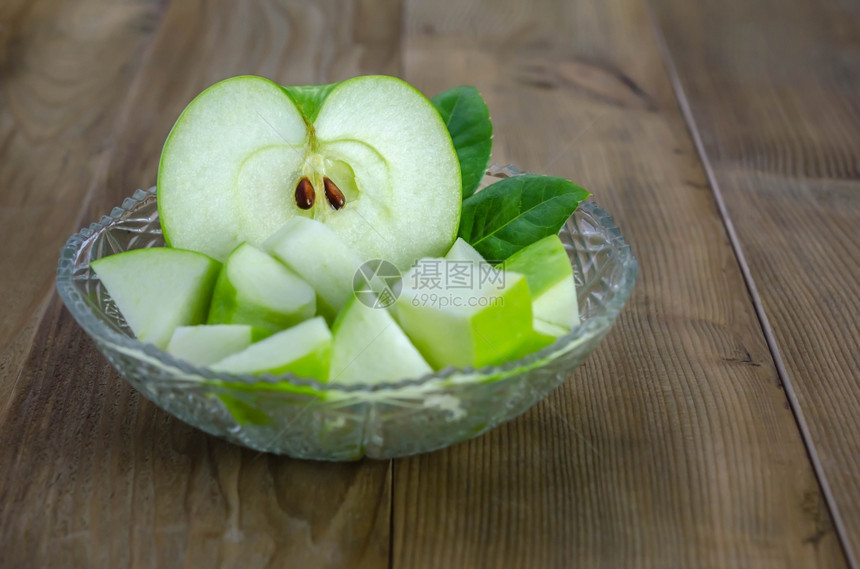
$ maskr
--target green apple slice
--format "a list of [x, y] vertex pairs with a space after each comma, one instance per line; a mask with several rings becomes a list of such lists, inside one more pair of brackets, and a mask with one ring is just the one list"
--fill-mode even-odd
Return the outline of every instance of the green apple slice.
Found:
[[180, 326], [175, 329], [170, 340], [165, 349], [174, 356], [199, 366], [205, 366], [223, 359], [227, 356], [245, 349], [252, 343], [271, 334], [267, 331], [247, 325], [235, 324], [221, 324], [215, 325]]
[[578, 307], [573, 272], [569, 257], [558, 235], [551, 235], [533, 243], [510, 256], [502, 265], [505, 270], [521, 273], [527, 278], [533, 301], [533, 311], [535, 319], [560, 327], [566, 332], [579, 323]]
[[553, 343], [558, 337], [535, 330], [531, 333], [526, 335], [526, 338], [512, 354], [510, 360], [518, 359], [535, 352]]
[[130, 327], [139, 340], [151, 343], [162, 349], [166, 346], [177, 327], [205, 323], [212, 293], [221, 264], [208, 256], [192, 251], [164, 248], [147, 248], [129, 251], [105, 257], [91, 263], [91, 267], [96, 274]]
[[369, 307], [354, 298], [343, 310], [332, 327], [333, 341], [330, 381], [342, 383], [375, 383], [420, 377], [433, 371], [428, 364], [386, 309]]
[[312, 286], [317, 295], [319, 312], [332, 320], [353, 295], [353, 282], [356, 272], [362, 263], [361, 259], [354, 253], [332, 229], [322, 223], [302, 217], [296, 217], [291, 219], [276, 233], [265, 242], [264, 246], [268, 251]]
[[485, 263], [487, 262], [475, 248], [459, 236], [446, 254], [445, 259], [449, 261], [456, 261], [480, 263]]
[[311, 218], [326, 224], [364, 259], [383, 258], [404, 269], [422, 256], [443, 254], [455, 239], [460, 215], [461, 187], [459, 164], [448, 130], [435, 108], [424, 96], [400, 79], [382, 76], [357, 77], [332, 85], [284, 88], [262, 77], [242, 76], [219, 82], [198, 95], [182, 113], [165, 143], [158, 174], [158, 207], [165, 238], [171, 246], [197, 250], [222, 260], [242, 241], [259, 246], [293, 216]]
[[460, 268], [458, 262], [441, 259], [422, 259], [404, 275], [401, 293], [396, 303], [396, 315], [401, 326], [430, 364], [436, 369], [452, 365], [457, 367], [482, 366], [502, 363], [518, 356], [524, 343], [532, 340], [535, 333], [532, 327], [532, 303], [526, 278], [516, 273], [498, 270], [486, 264], [473, 266], [474, 273], [459, 274]]
[[569, 332], [569, 329], [544, 321], [536, 317], [533, 322], [534, 330], [539, 334], [555, 337], [559, 337]]
[[226, 260], [216, 283], [208, 316], [208, 324], [246, 324], [274, 331], [279, 331], [312, 317], [316, 311], [316, 296], [312, 287], [280, 262], [252, 245], [246, 243], [237, 247]]
[[266, 373], [276, 375], [288, 372], [298, 376], [312, 378], [327, 382], [330, 364], [332, 336], [327, 325], [322, 317], [316, 317], [250, 345], [242, 351], [231, 355], [211, 365], [212, 370], [230, 373], [258, 375]]

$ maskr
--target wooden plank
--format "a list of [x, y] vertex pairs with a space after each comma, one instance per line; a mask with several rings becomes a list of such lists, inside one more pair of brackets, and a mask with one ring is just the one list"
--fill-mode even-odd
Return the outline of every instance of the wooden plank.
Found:
[[[160, 12], [159, 3], [149, 0], [130, 0], [106, 6], [93, 0], [69, 3], [52, 0], [4, 0], [0, 5], [0, 242], [4, 243], [0, 264], [0, 402], [6, 399], [20, 371], [45, 301], [52, 293], [59, 247], [78, 226], [76, 216], [87, 193], [92, 189], [92, 174], [101, 164], [116, 127], [115, 120], [144, 49], [152, 37]], [[96, 18], [101, 22], [94, 28], [91, 22]]]
[[387, 567], [389, 516], [388, 463], [372, 461], [340, 464], [315, 463], [256, 453], [213, 438], [164, 413], [132, 390], [104, 361], [73, 319], [52, 308], [44, 325], [40, 327], [20, 384], [24, 385], [1, 421], [0, 466], [6, 475], [0, 482], [0, 547], [3, 567], [285, 567]]
[[860, 5], [836, 0], [768, 0], [752, 3], [738, 0], [716, 3], [655, 0], [654, 5], [681, 95], [700, 138], [701, 149], [736, 244], [745, 259], [751, 289], [762, 310], [763, 322], [783, 371], [782, 377], [830, 498], [837, 523], [855, 566], [860, 566], [860, 393], [857, 388], [860, 366], [860, 287], [860, 95]]
[[[56, 298], [46, 310], [15, 389], [0, 408], [0, 472], [15, 474], [0, 478], [0, 564], [11, 567], [98, 566], [388, 567], [389, 547], [390, 463], [369, 461], [347, 464], [312, 463], [250, 452], [212, 438], [165, 414], [128, 387], [102, 358]], [[264, 2], [198, 1], [173, 2], [166, 11], [144, 65], [135, 77], [102, 169], [93, 173], [95, 189], [85, 205], [82, 222], [94, 221], [136, 188], [153, 185], [161, 146], [180, 109], [200, 90], [221, 78], [240, 73], [259, 73], [288, 84], [332, 81], [360, 73], [397, 73], [399, 66], [399, 6], [393, 2]], [[90, 151], [99, 146], [84, 140]]]
[[430, 95], [459, 82], [476, 84], [487, 98], [495, 124], [495, 161], [571, 178], [583, 184], [613, 213], [641, 262], [641, 276], [629, 305], [612, 334], [566, 384], [525, 415], [480, 438], [437, 453], [394, 461], [393, 559], [395, 567], [842, 567], [846, 564], [719, 215], [672, 92], [643, 4], [639, 0], [534, 1], [409, 3], [407, 10], [406, 76]]

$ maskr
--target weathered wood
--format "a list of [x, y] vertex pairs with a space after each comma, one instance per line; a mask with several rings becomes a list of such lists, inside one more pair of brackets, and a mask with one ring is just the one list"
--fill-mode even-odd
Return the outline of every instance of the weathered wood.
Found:
[[[15, 387], [0, 406], [0, 549], [0, 565], [11, 567], [95, 566], [280, 567], [385, 567], [389, 566], [390, 463], [368, 461], [351, 464], [313, 463], [254, 453], [214, 439], [165, 414], [128, 387], [104, 360], [56, 298], [43, 316]], [[104, 101], [120, 100], [122, 111], [108, 121], [116, 133], [109, 140], [70, 138], [85, 155], [99, 151], [102, 162], [79, 174], [93, 188], [80, 216], [80, 193], [73, 207], [52, 211], [53, 219], [70, 227], [55, 230], [65, 239], [75, 226], [95, 220], [138, 188], [153, 185], [162, 143], [183, 106], [199, 91], [218, 80], [234, 74], [258, 73], [288, 84], [324, 82], [364, 73], [396, 73], [399, 65], [399, 7], [395, 2], [357, 2], [175, 2], [165, 11], [141, 69], [120, 87], [105, 85]], [[23, 150], [18, 158], [37, 172], [42, 157]], [[85, 20], [98, 38], [112, 18]], [[55, 267], [58, 244], [39, 250]], [[20, 105], [37, 105], [41, 99], [23, 94]], [[45, 10], [50, 17], [63, 15], [54, 8]], [[100, 56], [89, 54], [97, 66]]]
[[[0, 14], [0, 292], [0, 567], [115, 566], [572, 567], [843, 567], [844, 558], [724, 228], [667, 76], [642, 0], [409, 3], [405, 15], [396, 1], [209, 1], [105, 3], [3, 0]], [[107, 211], [138, 187], [152, 186], [162, 142], [179, 111], [200, 89], [228, 75], [258, 72], [285, 83], [325, 82], [360, 73], [401, 74], [401, 15], [406, 25], [405, 76], [429, 95], [460, 82], [479, 85], [488, 100], [496, 123], [496, 161], [568, 177], [585, 185], [615, 215], [643, 265], [640, 282], [615, 331], [574, 377], [528, 414], [475, 441], [394, 463], [319, 464], [253, 453], [204, 435], [153, 407], [113, 372], [50, 291], [58, 248], [69, 234]], [[655, 0], [655, 8], [705, 152], [730, 216], [797, 399], [800, 424], [810, 429], [813, 458], [819, 458], [850, 543], [857, 542], [857, 398], [850, 384], [857, 366], [856, 285], [856, 205], [857, 121], [856, 8], [834, 0], [713, 4]]]
[[394, 566], [400, 567], [841, 567], [845, 561], [719, 215], [676, 102], [642, 3], [636, 0], [553, 2], [530, 3], [410, 2], [407, 10], [406, 77], [431, 94], [458, 83], [475, 83], [487, 98], [495, 124], [495, 162], [513, 162], [529, 170], [565, 176], [583, 184], [614, 214], [642, 264], [640, 279], [631, 301], [611, 336], [567, 383], [526, 415], [476, 440], [436, 453], [394, 462]]
[[[0, 5], [0, 240], [3, 244], [0, 265], [0, 401], [5, 401], [14, 384], [31, 342], [35, 326], [52, 289], [59, 248], [71, 233], [79, 228], [77, 214], [85, 197], [93, 188], [92, 174], [104, 161], [116, 127], [116, 117], [145, 48], [152, 37], [161, 7], [152, 0], [131, 0], [107, 6], [95, 1], [63, 2], [51, 0], [4, 0]], [[99, 26], [91, 24], [98, 17]]]
[[120, 379], [64, 310], [39, 329], [18, 390], [1, 422], [0, 467], [6, 475], [0, 482], [0, 547], [3, 567], [267, 567], [387, 567], [390, 499], [387, 462], [331, 464], [308, 462], [252, 452], [208, 436], [157, 409]]
[[824, 484], [831, 494], [836, 520], [855, 566], [860, 562], [860, 376], [860, 240], [860, 58], [860, 5], [851, 2], [805, 0], [748, 2], [737, 0], [716, 3], [657, 0], [653, 2], [681, 94], [700, 137], [702, 152], [733, 231], [736, 245], [743, 254], [751, 285], [784, 372], [784, 380]]

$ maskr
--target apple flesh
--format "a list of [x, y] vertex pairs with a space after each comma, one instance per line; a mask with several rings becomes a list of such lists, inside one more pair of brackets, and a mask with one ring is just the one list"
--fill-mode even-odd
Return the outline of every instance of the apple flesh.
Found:
[[181, 326], [176, 328], [165, 350], [178, 358], [200, 366], [205, 366], [223, 359], [227, 356], [245, 349], [251, 344], [269, 335], [268, 331], [241, 324], [222, 324], [216, 325]]
[[288, 372], [298, 376], [311, 378], [327, 382], [330, 364], [332, 336], [328, 327], [322, 317], [317, 317], [277, 333], [215, 363], [210, 366], [212, 370], [229, 373], [257, 375], [266, 374], [278, 375]]
[[473, 262], [478, 264], [487, 262], [479, 252], [470, 244], [460, 237], [459, 236], [445, 256], [445, 260], [452, 261]]
[[343, 310], [332, 327], [333, 343], [330, 381], [341, 383], [375, 383], [420, 377], [432, 371], [432, 369], [385, 308], [370, 308], [354, 298]]
[[226, 260], [216, 283], [208, 316], [208, 324], [246, 324], [274, 331], [282, 330], [312, 317], [316, 310], [316, 296], [313, 288], [277, 260], [252, 245], [246, 243], [237, 247]]
[[554, 234], [533, 243], [510, 256], [502, 265], [505, 270], [517, 272], [526, 277], [532, 295], [534, 317], [536, 321], [535, 328], [552, 329], [536, 322], [541, 321], [566, 333], [579, 323], [578, 306], [572, 267], [566, 251], [559, 237]]
[[546, 322], [546, 321], [535, 318], [533, 324], [534, 329], [537, 333], [553, 337], [559, 337], [570, 331], [569, 329]]
[[423, 256], [444, 254], [456, 237], [461, 205], [461, 179], [458, 159], [449, 132], [435, 108], [422, 94], [398, 78], [379, 76], [356, 77], [333, 85], [284, 88], [262, 77], [242, 76], [219, 82], [198, 95], [181, 114], [165, 143], [158, 174], [158, 205], [164, 236], [170, 246], [198, 250], [222, 261], [242, 241], [259, 246], [292, 217], [315, 219], [327, 225], [363, 259], [382, 258], [404, 269]]
[[358, 255], [354, 253], [332, 229], [317, 221], [301, 217], [292, 218], [276, 233], [265, 242], [264, 247], [275, 257], [306, 281], [316, 291], [319, 312], [331, 321], [353, 295], [353, 279], [362, 262]]
[[[535, 333], [532, 327], [532, 303], [526, 278], [516, 273], [497, 270], [488, 265], [479, 266], [476, 272], [455, 283], [451, 276], [456, 274], [456, 262], [443, 259], [422, 259], [404, 275], [401, 293], [396, 302], [396, 316], [402, 328], [435, 370], [448, 366], [465, 367], [479, 367], [502, 363], [518, 356], [526, 343], [532, 341]], [[437, 288], [432, 280], [425, 277], [428, 272], [441, 275], [449, 280]]]
[[138, 339], [164, 349], [177, 327], [205, 323], [212, 293], [221, 264], [208, 256], [192, 251], [164, 248], [147, 248], [129, 251], [104, 257], [92, 262], [91, 266], [129, 326]]
[[[526, 341], [511, 355], [510, 359], [515, 359], [536, 351], [553, 342], [555, 338], [566, 333], [565, 329], [536, 320], [533, 320], [534, 331]], [[445, 256], [446, 260], [458, 264], [470, 263], [474, 265], [471, 270], [479, 274], [482, 270], [487, 272], [489, 264], [475, 248], [463, 239], [458, 237], [454, 244]]]

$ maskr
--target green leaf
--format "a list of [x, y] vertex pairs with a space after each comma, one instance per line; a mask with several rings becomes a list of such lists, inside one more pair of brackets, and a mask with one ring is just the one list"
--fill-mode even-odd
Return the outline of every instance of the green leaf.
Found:
[[316, 120], [317, 116], [324, 101], [330, 93], [340, 83], [334, 83], [323, 85], [291, 86], [282, 86], [282, 88], [292, 99], [309, 123], [311, 123]]
[[445, 91], [433, 98], [432, 102], [443, 119], [451, 136], [460, 162], [462, 183], [462, 194], [464, 199], [472, 195], [479, 185], [489, 163], [492, 146], [492, 138], [493, 130], [488, 108], [477, 89], [471, 86], [458, 86]]
[[544, 237], [558, 233], [564, 223], [576, 209], [579, 203], [590, 195], [586, 190], [563, 178], [527, 174], [502, 180], [487, 187], [464, 201], [459, 231], [459, 235], [479, 251], [486, 260], [501, 261], [519, 250]]

